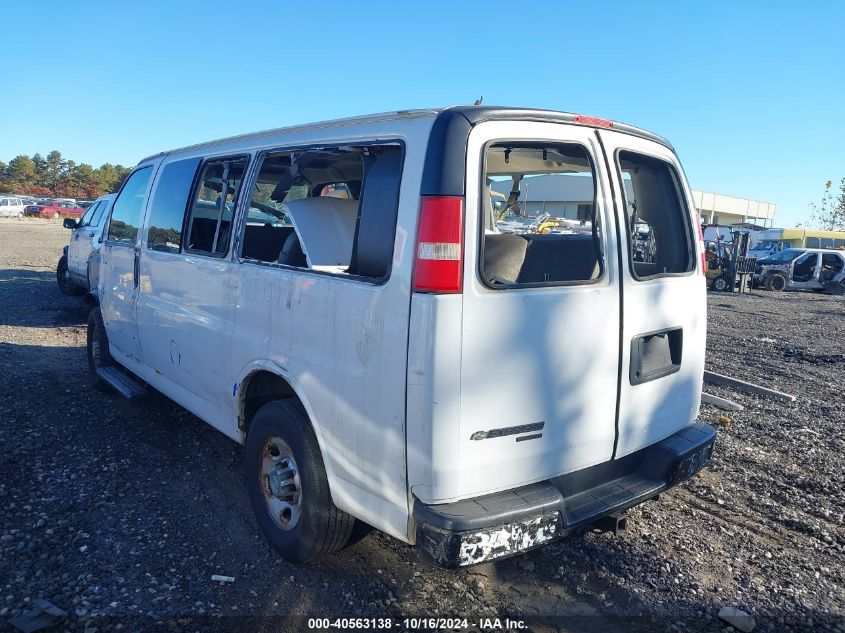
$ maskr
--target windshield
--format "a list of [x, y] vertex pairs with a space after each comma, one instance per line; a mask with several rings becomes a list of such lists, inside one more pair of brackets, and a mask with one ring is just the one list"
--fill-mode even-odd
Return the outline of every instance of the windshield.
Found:
[[766, 240], [757, 243], [753, 248], [753, 250], [758, 250], [769, 251], [777, 249], [779, 242], [778, 240]]
[[795, 249], [788, 249], [778, 253], [766, 258], [771, 261], [785, 262], [789, 262], [795, 259], [801, 255], [804, 251], [799, 250]]

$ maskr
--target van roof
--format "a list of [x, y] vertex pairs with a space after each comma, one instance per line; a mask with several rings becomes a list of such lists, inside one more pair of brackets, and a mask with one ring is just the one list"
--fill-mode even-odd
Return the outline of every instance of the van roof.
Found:
[[[597, 123], [593, 116], [586, 121], [575, 120], [579, 115], [572, 113], [552, 110], [498, 106], [451, 106], [453, 107], [407, 110], [403, 110], [323, 121], [254, 132], [191, 145], [150, 155], [142, 159], [139, 164], [154, 158], [187, 151], [213, 147], [236, 141], [258, 140], [262, 137], [318, 129], [400, 119], [433, 118], [461, 118], [471, 127], [481, 122], [495, 120], [507, 120], [570, 123], [577, 123], [590, 127], [607, 127]], [[673, 151], [675, 150], [666, 138], [637, 127], [613, 121], [611, 126], [613, 130], [637, 136], [657, 142]]]

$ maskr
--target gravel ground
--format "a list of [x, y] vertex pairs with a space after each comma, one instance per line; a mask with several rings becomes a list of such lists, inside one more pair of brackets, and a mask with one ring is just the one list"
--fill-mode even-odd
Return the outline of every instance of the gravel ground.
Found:
[[[452, 573], [418, 564], [411, 548], [376, 531], [361, 530], [354, 545], [314, 566], [293, 566], [280, 559], [265, 544], [252, 517], [240, 472], [241, 448], [160, 395], [133, 404], [89, 389], [84, 351], [86, 313], [81, 299], [59, 294], [53, 270], [68, 232], [52, 221], [0, 221], [0, 592], [0, 629], [42, 597], [70, 613], [63, 627], [72, 630], [260, 630], [306, 629], [308, 616], [411, 616], [528, 617], [532, 630], [595, 631], [660, 630], [721, 631], [717, 610], [731, 604], [754, 615], [758, 631], [825, 630], [845, 632], [845, 468], [845, 408], [842, 397], [845, 362], [845, 298], [793, 293], [740, 296], [710, 294], [708, 368], [798, 395], [796, 403], [785, 404], [716, 387], [707, 390], [746, 406], [723, 423], [716, 408], [702, 407], [701, 418], [720, 429], [713, 467], [688, 483], [631, 512], [625, 535], [593, 534], [516, 558]], [[210, 582], [212, 573], [236, 577], [232, 584]]]

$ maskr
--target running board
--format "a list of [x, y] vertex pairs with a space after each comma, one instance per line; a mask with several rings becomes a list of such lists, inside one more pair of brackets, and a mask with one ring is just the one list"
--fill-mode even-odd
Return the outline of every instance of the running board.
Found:
[[126, 373], [114, 366], [98, 367], [97, 372], [98, 376], [106, 382], [117, 392], [121, 395], [130, 400], [147, 393], [146, 388], [140, 383]]

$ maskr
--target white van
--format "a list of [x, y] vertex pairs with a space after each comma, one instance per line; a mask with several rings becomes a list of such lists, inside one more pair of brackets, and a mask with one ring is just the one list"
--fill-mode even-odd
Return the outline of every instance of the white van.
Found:
[[[715, 431], [696, 421], [703, 375], [706, 325], [703, 247], [688, 186], [673, 148], [661, 137], [623, 124], [560, 112], [475, 106], [375, 115], [246, 135], [159, 154], [139, 162], [115, 200], [101, 254], [98, 301], [89, 318], [88, 355], [94, 385], [133, 396], [147, 383], [244, 446], [246, 482], [258, 523], [271, 544], [289, 561], [310, 561], [344, 546], [357, 519], [416, 546], [422, 559], [443, 566], [463, 566], [514, 554], [592, 527], [619, 528], [624, 510], [652, 498], [703, 467], [712, 453]], [[589, 233], [507, 233], [492, 208], [491, 183], [510, 181], [510, 206], [517, 206], [522, 179], [567, 174], [592, 184]]]

